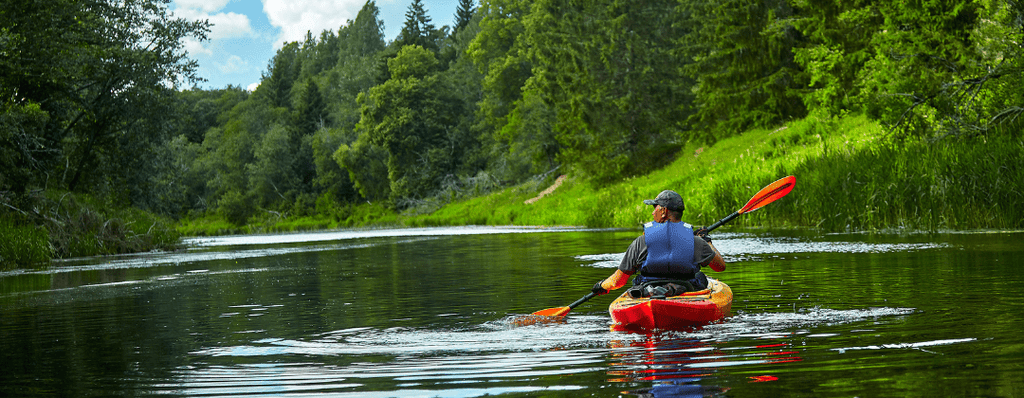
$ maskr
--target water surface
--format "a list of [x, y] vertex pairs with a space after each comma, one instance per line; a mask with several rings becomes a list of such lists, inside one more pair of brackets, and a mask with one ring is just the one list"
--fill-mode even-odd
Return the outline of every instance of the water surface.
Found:
[[370, 230], [198, 239], [186, 251], [60, 261], [44, 269], [0, 273], [0, 396], [167, 396], [508, 397], [843, 396], [1024, 396], [1024, 342], [1018, 336], [1024, 325], [1019, 313], [1024, 300], [1022, 233], [970, 233], [886, 235], [818, 235], [797, 231], [715, 232], [715, 243], [730, 264], [725, 273], [709, 273], [730, 285], [734, 292], [733, 314], [723, 322], [691, 330], [642, 334], [610, 331], [607, 307], [614, 295], [598, 297], [576, 308], [565, 321], [518, 326], [515, 319], [540, 309], [563, 306], [586, 294], [595, 282], [611, 274], [638, 231], [471, 227], [374, 231]]

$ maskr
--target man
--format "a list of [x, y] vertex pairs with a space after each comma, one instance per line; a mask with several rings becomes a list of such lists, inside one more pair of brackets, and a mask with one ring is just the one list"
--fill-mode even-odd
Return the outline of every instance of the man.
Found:
[[645, 204], [655, 206], [652, 214], [653, 222], [644, 225], [644, 234], [634, 240], [627, 250], [618, 270], [608, 278], [595, 284], [592, 290], [595, 294], [601, 295], [624, 286], [630, 277], [635, 274], [634, 287], [629, 290], [632, 297], [654, 297], [673, 296], [686, 292], [706, 289], [708, 284], [707, 277], [699, 270], [703, 266], [710, 266], [713, 270], [720, 272], [725, 270], [725, 263], [720, 254], [711, 244], [706, 231], [699, 230], [700, 237], [696, 238], [692, 227], [688, 224], [681, 222], [681, 215], [685, 207], [681, 196], [673, 190], [664, 190], [654, 200], [644, 200]]

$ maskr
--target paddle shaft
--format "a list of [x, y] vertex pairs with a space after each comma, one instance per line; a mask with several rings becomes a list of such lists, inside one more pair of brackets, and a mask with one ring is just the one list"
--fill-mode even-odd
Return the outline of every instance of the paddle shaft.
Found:
[[576, 307], [594, 297], [598, 295], [597, 294], [593, 292], [592, 292], [570, 304], [567, 308], [572, 309]]
[[710, 226], [707, 227], [706, 230], [708, 233], [717, 228], [732, 220], [741, 214], [738, 212], [733, 212], [733, 213], [716, 222]]

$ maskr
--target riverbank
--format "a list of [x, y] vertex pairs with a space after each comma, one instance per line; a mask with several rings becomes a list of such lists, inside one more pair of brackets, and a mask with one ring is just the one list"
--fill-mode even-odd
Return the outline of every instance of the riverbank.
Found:
[[33, 195], [16, 206], [5, 201], [5, 211], [0, 214], [0, 270], [30, 266], [56, 259], [142, 252], [154, 250], [172, 250], [180, 247], [181, 235], [173, 228], [173, 221], [138, 209], [128, 208], [96, 199], [92, 196], [64, 192], [48, 191]]
[[338, 207], [320, 204], [317, 216], [290, 218], [268, 213], [239, 228], [217, 217], [184, 221], [177, 228], [184, 235], [210, 235], [240, 233], [259, 233], [357, 227], [412, 227], [470, 225], [530, 225], [634, 228], [649, 220], [650, 208], [641, 204], [642, 199], [655, 197], [662, 189], [678, 190], [687, 204], [684, 219], [696, 225], [707, 225], [737, 210], [760, 188], [781, 177], [794, 174], [798, 179], [793, 193], [762, 210], [748, 214], [731, 223], [749, 227], [803, 227], [825, 231], [1019, 229], [1024, 225], [1024, 143], [1018, 138], [949, 139], [938, 141], [896, 141], [877, 123], [861, 115], [830, 118], [810, 117], [771, 129], [757, 129], [707, 145], [691, 143], [684, 146], [672, 164], [652, 173], [601, 187], [569, 174], [556, 185], [557, 174], [485, 195], [444, 204], [435, 202], [397, 214], [378, 204]]
[[697, 225], [708, 225], [738, 209], [763, 186], [786, 175], [796, 175], [797, 183], [791, 194], [765, 208], [735, 220], [732, 224], [753, 227], [810, 227], [826, 232], [893, 229], [924, 230], [1016, 229], [1024, 227], [1024, 145], [1020, 139], [949, 139], [938, 142], [894, 142], [880, 126], [863, 116], [823, 119], [811, 117], [773, 129], [753, 130], [708, 146], [688, 144], [671, 165], [648, 175], [600, 187], [573, 178], [535, 203], [526, 203], [537, 191], [512, 187], [500, 193], [452, 204], [430, 214], [407, 218], [404, 224], [416, 226], [473, 224], [512, 225], [576, 225], [594, 227], [637, 227], [650, 219], [650, 208], [640, 200], [654, 197], [663, 189], [676, 189], [686, 200], [684, 219]]
[[117, 253], [173, 247], [169, 242], [178, 236], [245, 234], [346, 228], [478, 225], [527, 225], [635, 228], [650, 219], [650, 208], [641, 203], [664, 189], [676, 189], [686, 200], [685, 220], [696, 225], [708, 225], [740, 208], [758, 189], [783, 176], [796, 175], [797, 183], [791, 194], [767, 207], [734, 220], [732, 226], [786, 228], [814, 228], [822, 231], [1024, 229], [1024, 142], [1015, 137], [948, 139], [935, 142], [894, 142], [878, 124], [861, 115], [823, 119], [811, 117], [772, 129], [753, 130], [709, 145], [686, 144], [671, 165], [652, 173], [600, 187], [570, 174], [563, 178], [556, 174], [488, 194], [447, 203], [431, 202], [400, 214], [379, 203], [341, 206], [318, 201], [315, 216], [293, 217], [271, 211], [252, 218], [246, 226], [236, 226], [217, 216], [180, 220], [176, 224], [137, 210], [112, 210], [90, 200], [67, 196], [47, 199], [42, 213], [63, 216], [40, 224], [16, 217], [2, 218], [0, 260], [4, 268], [46, 261], [50, 258]]

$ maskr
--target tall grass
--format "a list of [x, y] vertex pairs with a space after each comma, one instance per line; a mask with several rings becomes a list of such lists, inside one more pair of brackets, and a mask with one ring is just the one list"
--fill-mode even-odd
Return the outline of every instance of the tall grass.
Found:
[[696, 225], [708, 225], [742, 207], [760, 188], [785, 175], [796, 175], [796, 187], [789, 195], [760, 210], [736, 219], [732, 224], [750, 227], [811, 227], [826, 231], [854, 231], [899, 228], [931, 230], [941, 229], [1024, 228], [1024, 146], [1019, 138], [1005, 138], [902, 143], [892, 143], [879, 125], [860, 115], [814, 116], [773, 129], [754, 130], [707, 146], [687, 144], [672, 164], [653, 173], [606, 186], [597, 186], [571, 178], [556, 191], [533, 204], [523, 203], [544, 189], [547, 184], [527, 184], [487, 196], [448, 205], [432, 214], [401, 219], [407, 225], [503, 224], [512, 225], [568, 225], [598, 227], [636, 227], [650, 220], [651, 207], [643, 205], [641, 200], [655, 197], [662, 189], [674, 189], [684, 197], [686, 208], [683, 219]]
[[49, 192], [44, 195], [26, 200], [28, 210], [18, 208], [8, 203], [0, 217], [0, 268], [26, 267], [41, 264], [53, 258], [65, 258], [138, 252], [158, 249], [169, 250], [179, 248], [181, 235], [169, 226], [169, 221], [141, 210], [116, 206], [85, 195], [56, 192]]
[[378, 226], [531, 225], [635, 228], [650, 220], [652, 207], [641, 204], [643, 199], [653, 198], [663, 189], [674, 189], [682, 195], [687, 206], [682, 218], [695, 225], [708, 225], [741, 208], [756, 191], [783, 176], [796, 175], [796, 186], [788, 196], [733, 221], [731, 225], [750, 227], [808, 227], [828, 231], [853, 231], [891, 229], [941, 229], [1024, 228], [1024, 146], [1019, 138], [1006, 138], [899, 143], [891, 141], [880, 126], [862, 115], [812, 116], [776, 128], [752, 130], [709, 146], [695, 143], [684, 145], [674, 162], [660, 170], [610, 185], [596, 185], [570, 175], [559, 188], [535, 202], [529, 201], [554, 183], [556, 174], [481, 196], [450, 195], [438, 203], [431, 202], [400, 215], [376, 204], [327, 209], [318, 205], [318, 215], [310, 218], [280, 219], [254, 217], [241, 233], [306, 229]]
[[958, 230], [987, 228], [1004, 229], [1024, 227], [1024, 145], [1019, 139], [1003, 138], [987, 139], [980, 138], [968, 141], [919, 142], [897, 146], [884, 146], [849, 154], [828, 156], [815, 159], [801, 166], [797, 172], [803, 177], [801, 189], [813, 194], [800, 196], [799, 210], [791, 209], [803, 222], [814, 222], [824, 230], [854, 230], [900, 228], [920, 230], [954, 229]]
[[39, 226], [27, 222], [24, 218], [11, 214], [0, 217], [0, 270], [9, 269], [16, 267], [42, 263], [51, 259], [51, 251], [46, 230]]

